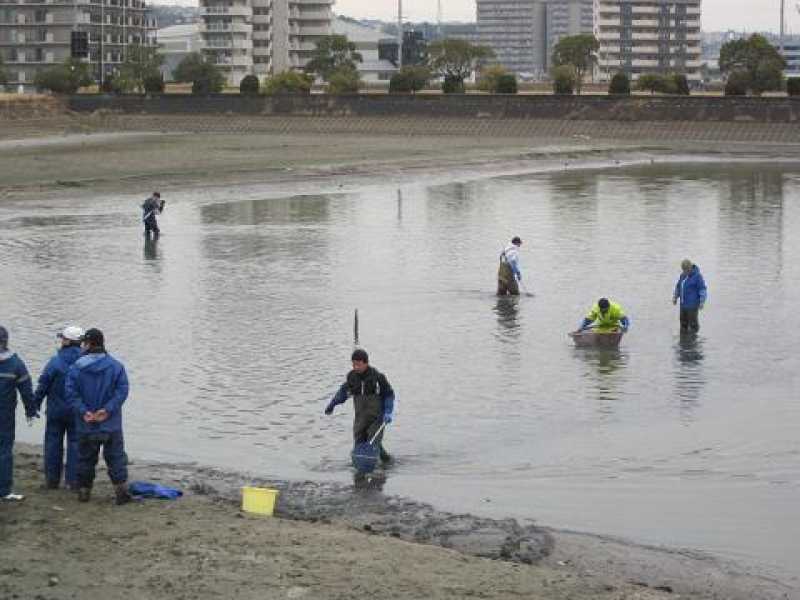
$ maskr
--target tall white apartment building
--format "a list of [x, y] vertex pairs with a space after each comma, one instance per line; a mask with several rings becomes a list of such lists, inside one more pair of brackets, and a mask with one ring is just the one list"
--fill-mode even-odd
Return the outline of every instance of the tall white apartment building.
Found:
[[701, 15], [701, 0], [595, 0], [595, 33], [600, 43], [598, 66], [598, 78], [602, 81], [608, 81], [617, 72], [622, 71], [634, 80], [644, 73], [674, 73], [685, 74], [690, 81], [700, 81], [701, 49], [700, 19]]
[[272, 74], [293, 69], [302, 69], [308, 61], [319, 39], [332, 33], [332, 6], [335, 0], [200, 0], [202, 20], [200, 27], [203, 50], [215, 64], [220, 67], [227, 76], [229, 85], [237, 86], [245, 75], [253, 74], [262, 79]]

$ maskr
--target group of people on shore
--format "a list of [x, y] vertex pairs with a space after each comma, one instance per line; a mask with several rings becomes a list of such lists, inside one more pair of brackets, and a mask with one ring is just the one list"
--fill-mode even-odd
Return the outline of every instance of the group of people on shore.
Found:
[[[688, 259], [684, 259], [681, 264], [681, 272], [675, 286], [672, 301], [675, 306], [680, 301], [679, 321], [682, 332], [698, 332], [700, 328], [699, 321], [699, 313], [704, 307], [707, 297], [707, 286], [698, 266]], [[621, 305], [604, 297], [596, 302], [578, 327], [578, 332], [593, 329], [599, 332], [618, 331], [624, 333], [630, 328], [630, 320]], [[523, 241], [517, 236], [501, 251], [498, 272], [497, 296], [509, 295], [516, 296], [520, 293], [519, 284], [522, 280], [519, 255], [519, 251]]]
[[[68, 326], [57, 334], [59, 349], [42, 370], [35, 389], [29, 372], [23, 360], [9, 349], [9, 332], [0, 325], [0, 500], [19, 501], [25, 497], [13, 491], [13, 449], [15, 433], [17, 398], [21, 398], [29, 424], [37, 418], [46, 399], [46, 421], [44, 441], [44, 489], [58, 489], [63, 481], [67, 488], [77, 491], [79, 501], [89, 502], [101, 449], [114, 490], [116, 504], [124, 504], [132, 500], [128, 488], [127, 456], [124, 446], [122, 418], [122, 407], [128, 395], [129, 387], [125, 367], [106, 351], [104, 335], [99, 329], [93, 328], [85, 331], [78, 326]], [[66, 441], [66, 462], [63, 456]]]

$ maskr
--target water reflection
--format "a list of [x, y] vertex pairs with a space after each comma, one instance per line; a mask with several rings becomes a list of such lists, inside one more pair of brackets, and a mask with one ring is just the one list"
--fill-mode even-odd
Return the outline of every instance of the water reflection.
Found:
[[509, 296], [503, 296], [497, 298], [493, 311], [496, 313], [499, 331], [502, 336], [509, 336], [513, 338], [519, 338], [520, 323], [518, 319], [519, 313], [519, 297]]
[[145, 261], [155, 261], [159, 259], [158, 236], [152, 236], [154, 237], [149, 236], [145, 236], [143, 253]]
[[706, 382], [702, 364], [704, 357], [702, 338], [696, 332], [681, 331], [675, 347], [675, 393], [681, 404], [681, 414], [686, 419], [690, 419], [693, 411], [699, 404], [699, 399]]
[[601, 404], [598, 409], [602, 414], [613, 414], [615, 407], [613, 403], [621, 399], [622, 393], [622, 387], [625, 381], [623, 374], [628, 361], [628, 355], [618, 349], [584, 348], [574, 348], [574, 355], [584, 362], [584, 379], [588, 380], [587, 388]]

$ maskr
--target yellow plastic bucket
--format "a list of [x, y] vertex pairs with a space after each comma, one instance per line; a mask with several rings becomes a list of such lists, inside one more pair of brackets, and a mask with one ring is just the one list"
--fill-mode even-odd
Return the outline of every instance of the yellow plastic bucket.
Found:
[[271, 516], [273, 515], [275, 506], [279, 492], [274, 489], [254, 487], [242, 487], [242, 511], [250, 513]]

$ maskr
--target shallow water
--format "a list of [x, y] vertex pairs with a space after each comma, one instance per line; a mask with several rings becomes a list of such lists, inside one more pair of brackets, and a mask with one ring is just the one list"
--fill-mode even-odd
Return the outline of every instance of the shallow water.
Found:
[[[53, 333], [66, 321], [104, 329], [110, 350], [127, 364], [133, 391], [126, 407], [126, 437], [132, 455], [217, 465], [292, 478], [349, 480], [350, 404], [326, 418], [321, 411], [348, 369], [354, 307], [359, 309], [361, 341], [396, 388], [400, 409], [386, 445], [400, 458], [389, 473], [385, 492], [412, 496], [446, 509], [535, 520], [546, 525], [624, 536], [640, 542], [700, 549], [761, 567], [786, 579], [800, 576], [796, 555], [800, 490], [797, 307], [800, 303], [800, 169], [784, 166], [698, 163], [510, 176], [426, 186], [421, 179], [402, 186], [323, 187], [315, 195], [287, 196], [254, 187], [171, 194], [162, 220], [163, 238], [147, 245], [141, 236], [137, 196], [0, 203], [0, 304], [15, 347], [37, 374], [54, 347]], [[575, 350], [566, 336], [598, 296], [607, 294], [628, 309], [633, 325], [619, 352]], [[710, 285], [710, 298], [697, 339], [680, 339], [671, 294], [682, 257], [695, 259]], [[534, 295], [513, 300], [493, 297], [497, 255], [511, 235], [521, 235], [524, 287]], [[20, 440], [38, 441], [42, 427], [17, 429]]]

